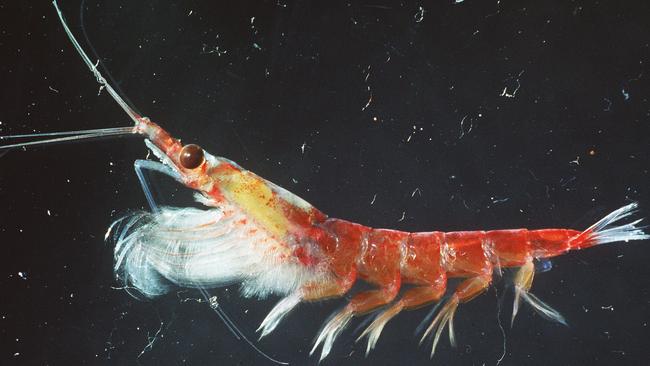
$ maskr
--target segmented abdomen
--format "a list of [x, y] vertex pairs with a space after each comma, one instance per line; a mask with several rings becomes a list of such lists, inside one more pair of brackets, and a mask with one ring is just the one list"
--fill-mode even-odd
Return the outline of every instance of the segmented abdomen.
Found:
[[393, 230], [370, 228], [338, 219], [328, 219], [322, 226], [336, 237], [337, 246], [330, 246], [326, 251], [332, 266], [339, 268], [357, 267], [359, 277], [372, 283], [385, 284], [390, 283], [390, 278], [397, 271], [401, 278], [401, 282], [416, 284], [428, 284], [449, 277], [466, 277], [491, 274], [495, 266], [504, 267], [520, 266], [532, 258], [544, 258], [558, 255], [570, 250], [570, 239], [579, 235], [579, 231], [563, 229], [528, 230], [524, 229], [483, 231], [435, 232], [419, 232], [411, 233]]

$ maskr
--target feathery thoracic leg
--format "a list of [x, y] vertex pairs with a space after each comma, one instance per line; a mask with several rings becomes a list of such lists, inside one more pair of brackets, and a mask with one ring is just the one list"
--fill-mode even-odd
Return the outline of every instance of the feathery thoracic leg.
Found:
[[261, 323], [256, 332], [261, 332], [259, 339], [260, 339], [272, 332], [286, 315], [302, 301], [302, 294], [298, 291], [287, 296], [278, 302]]
[[456, 289], [451, 297], [444, 305], [425, 332], [420, 341], [420, 345], [430, 333], [435, 330], [431, 354], [433, 358], [438, 341], [445, 326], [448, 325], [449, 331], [450, 343], [455, 346], [455, 339], [453, 325], [453, 318], [459, 303], [467, 302], [479, 295], [487, 289], [491, 282], [492, 277], [491, 273], [483, 275], [469, 278], [462, 282]]
[[322, 344], [323, 345], [320, 360], [324, 359], [329, 353], [336, 338], [346, 326], [352, 317], [372, 311], [393, 301], [399, 291], [401, 283], [400, 267], [401, 249], [408, 238], [408, 233], [390, 230], [378, 229], [372, 229], [367, 235], [365, 239], [367, 246], [357, 265], [360, 276], [368, 282], [378, 286], [378, 290], [366, 291], [355, 295], [347, 305], [326, 323], [315, 341], [311, 354]]
[[356, 277], [356, 271], [351, 267], [349, 271], [343, 279], [334, 280], [324, 283], [308, 283], [301, 289], [291, 294], [284, 298], [273, 308], [262, 322], [257, 331], [261, 332], [260, 339], [272, 332], [286, 315], [302, 301], [315, 301], [341, 296], [347, 292], [352, 286]]
[[337, 219], [329, 219], [320, 227], [319, 238], [319, 245], [326, 257], [330, 259], [327, 270], [332, 274], [326, 281], [314, 281], [304, 284], [300, 289], [281, 300], [269, 313], [263, 321], [257, 331], [261, 333], [261, 338], [273, 331], [284, 317], [301, 302], [317, 301], [344, 295], [353, 285], [357, 276], [357, 272], [355, 260], [364, 237], [370, 229], [361, 225]]
[[373, 291], [363, 292], [355, 295], [347, 306], [337, 313], [326, 323], [318, 337], [310, 353], [310, 356], [322, 342], [323, 344], [320, 360], [324, 359], [329, 353], [335, 339], [348, 323], [355, 315], [364, 314], [389, 303], [395, 298], [399, 290], [399, 284]]
[[420, 232], [410, 234], [405, 246], [402, 250], [402, 260], [400, 268], [403, 283], [413, 284], [417, 286], [406, 291], [399, 300], [392, 304], [389, 308], [377, 315], [373, 322], [366, 329], [357, 340], [361, 340], [364, 336], [368, 336], [366, 354], [375, 347], [377, 341], [385, 325], [401, 311], [405, 309], [410, 310], [439, 300], [445, 293], [447, 281], [447, 274], [442, 265], [441, 248], [444, 242], [445, 234], [441, 232]]
[[442, 281], [437, 284], [430, 286], [424, 286], [412, 288], [405, 292], [401, 298], [391, 306], [379, 314], [357, 339], [357, 341], [361, 340], [363, 337], [368, 336], [368, 342], [366, 352], [366, 357], [374, 347], [385, 325], [395, 316], [403, 310], [411, 310], [439, 300], [444, 295], [446, 288], [446, 281]]
[[515, 294], [511, 324], [511, 326], [518, 312], [518, 310], [522, 299], [529, 303], [535, 311], [547, 319], [566, 325], [566, 321], [561, 314], [551, 307], [529, 292], [532, 286], [535, 270], [532, 260], [528, 260], [525, 264], [520, 267], [515, 276], [514, 284], [515, 288]]

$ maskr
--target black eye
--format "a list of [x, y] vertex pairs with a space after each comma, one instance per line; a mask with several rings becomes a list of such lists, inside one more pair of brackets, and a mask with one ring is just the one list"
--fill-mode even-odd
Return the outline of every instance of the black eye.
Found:
[[179, 160], [182, 166], [187, 169], [194, 169], [198, 167], [203, 163], [204, 159], [204, 154], [202, 148], [199, 146], [194, 144], [190, 144], [184, 146], [181, 151], [179, 156]]

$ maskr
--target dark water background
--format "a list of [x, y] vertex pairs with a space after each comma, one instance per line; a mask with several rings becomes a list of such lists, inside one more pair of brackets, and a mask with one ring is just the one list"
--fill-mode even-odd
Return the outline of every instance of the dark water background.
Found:
[[[120, 88], [136, 108], [186, 142], [197, 142], [213, 154], [224, 156], [303, 197], [328, 214], [372, 226], [414, 231], [560, 227], [583, 229], [608, 212], [635, 199], [650, 213], [650, 84], [650, 4], [644, 1], [439, 1], [419, 2], [359, 1], [339, 2], [305, 1], [148, 1], [86, 1], [82, 19], [89, 39]], [[0, 158], [0, 364], [30, 365], [250, 365], [266, 363], [245, 344], [236, 340], [205, 304], [190, 300], [199, 294], [181, 291], [151, 302], [137, 301], [118, 288], [112, 274], [112, 248], [102, 240], [108, 225], [124, 213], [147, 207], [131, 163], [148, 155], [142, 141], [135, 138], [14, 151]], [[502, 356], [504, 340], [498, 321], [498, 298], [506, 292], [500, 317], [505, 329], [505, 353], [500, 365], [578, 365], [645, 364], [650, 357], [650, 242], [637, 242], [590, 249], [555, 258], [553, 271], [538, 275], [532, 291], [564, 314], [570, 327], [549, 323], [524, 307], [512, 329], [508, 326], [512, 297], [508, 274], [482, 297], [460, 307], [455, 321], [459, 346], [452, 349], [444, 337], [432, 362], [427, 347], [418, 347], [414, 331], [428, 309], [400, 315], [386, 327], [375, 352], [364, 359], [365, 344], [353, 345], [355, 322], [338, 341], [326, 365], [360, 364], [495, 365]], [[120, 126], [130, 123], [121, 110], [103, 93], [70, 45], [49, 2], [0, 2], [0, 135]], [[300, 307], [259, 347], [295, 365], [316, 364], [317, 358], [308, 356], [313, 338], [328, 315], [344, 302], [335, 300]], [[218, 292], [219, 299], [250, 334], [275, 301], [242, 300], [231, 290]], [[75, 34], [83, 40], [78, 1], [62, 1], [61, 6]], [[162, 201], [173, 205], [177, 197], [163, 194]]]

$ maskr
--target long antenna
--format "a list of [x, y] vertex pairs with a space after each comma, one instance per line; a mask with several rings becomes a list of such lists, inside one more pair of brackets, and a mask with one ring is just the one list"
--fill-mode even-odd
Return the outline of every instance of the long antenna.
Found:
[[80, 4], [79, 15], [79, 26], [83, 39], [88, 50], [92, 57], [98, 60], [96, 67], [101, 68], [107, 80], [114, 88], [118, 94], [130, 107], [133, 110], [138, 114], [141, 114], [134, 105], [129, 99], [127, 95], [122, 91], [118, 82], [113, 76], [104, 63], [96, 50], [93, 45], [89, 37], [84, 24], [84, 12], [85, 0], [82, 0]]
[[134, 127], [125, 127], [107, 128], [88, 130], [56, 132], [45, 133], [25, 134], [4, 136], [0, 136], [0, 141], [12, 139], [44, 138], [40, 140], [34, 140], [4, 145], [0, 145], [0, 151], [5, 150], [9, 150], [15, 148], [39, 145], [52, 144], [100, 138], [112, 136], [117, 136], [130, 135], [134, 133]]
[[[40, 145], [86, 140], [112, 136], [121, 136], [136, 133], [135, 127], [119, 127], [115, 128], [107, 128], [87, 130], [39, 133], [29, 134], [21, 134], [6, 136], [0, 136], [0, 141], [5, 140], [10, 140], [29, 139], [29, 141], [19, 142], [0, 146], [0, 151], [8, 151], [15, 148]], [[56, 10], [61, 23], [69, 39], [84, 62], [93, 74], [98, 82], [127, 114], [136, 125], [137, 125], [142, 117], [131, 108], [106, 80], [98, 70], [97, 64], [93, 64], [72, 33], [68, 26], [58, 5], [56, 0], [54, 0], [53, 5]]]
[[86, 65], [94, 75], [98, 83], [105, 88], [108, 93], [129, 116], [137, 125], [141, 116], [136, 113], [118, 94], [97, 69], [98, 62], [94, 64], [82, 48], [72, 33], [67, 24], [60, 9], [59, 8], [56, 0], [53, 0], [53, 5], [56, 10], [61, 23], [68, 37]]

